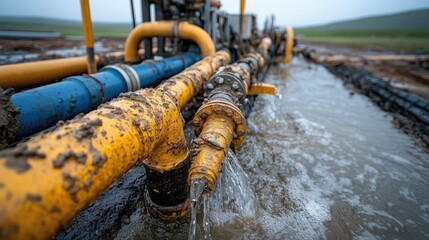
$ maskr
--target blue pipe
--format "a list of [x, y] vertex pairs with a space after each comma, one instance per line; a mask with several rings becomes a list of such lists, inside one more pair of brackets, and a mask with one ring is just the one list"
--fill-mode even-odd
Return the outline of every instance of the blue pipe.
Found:
[[123, 92], [134, 91], [140, 88], [155, 86], [162, 80], [170, 77], [180, 72], [200, 59], [200, 54], [190, 52], [182, 55], [168, 58], [163, 60], [151, 63], [146, 63], [132, 66], [120, 65], [107, 66], [91, 76], [76, 76], [65, 78], [63, 81], [24, 91], [12, 95], [11, 101], [20, 111], [17, 117], [20, 125], [16, 140], [18, 140], [50, 127], [60, 120], [65, 120], [70, 119], [80, 113], [85, 113], [94, 109], [102, 103], [103, 95], [102, 83], [104, 90], [104, 100], [108, 101], [116, 97]]

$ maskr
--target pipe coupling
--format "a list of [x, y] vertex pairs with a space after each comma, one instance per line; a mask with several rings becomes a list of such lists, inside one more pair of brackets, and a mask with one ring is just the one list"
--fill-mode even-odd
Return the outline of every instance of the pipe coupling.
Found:
[[227, 117], [233, 120], [235, 127], [233, 130], [233, 135], [231, 145], [234, 152], [238, 151], [244, 139], [247, 127], [246, 124], [246, 120], [243, 114], [240, 109], [233, 104], [228, 102], [215, 100], [205, 104], [199, 109], [195, 115], [193, 121], [195, 136], [199, 136], [203, 129], [206, 121], [210, 116], [215, 115], [222, 115]]
[[247, 93], [251, 77], [250, 75], [242, 66], [233, 64], [235, 65], [229, 65], [225, 67], [221, 67], [218, 74], [214, 75], [204, 86], [205, 96], [210, 100], [212, 95], [219, 90], [228, 93], [235, 98], [232, 103], [239, 105], [243, 103]]
[[112, 65], [104, 67], [100, 70], [100, 72], [109, 70], [113, 70], [117, 72], [121, 75], [125, 82], [127, 86], [127, 90], [130, 91], [136, 91], [140, 89], [141, 87], [141, 83], [139, 77], [137, 73], [131, 66], [124, 64], [114, 64], [116, 65]]

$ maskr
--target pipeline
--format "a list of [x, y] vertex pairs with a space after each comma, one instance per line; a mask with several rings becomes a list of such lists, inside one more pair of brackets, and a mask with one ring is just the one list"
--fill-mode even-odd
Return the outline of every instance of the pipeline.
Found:
[[256, 87], [261, 84], [255, 83], [256, 76], [264, 67], [265, 61], [261, 54], [256, 53], [246, 55], [234, 64], [221, 68], [209, 81], [205, 87], [205, 95], [208, 96], [205, 102], [197, 112], [193, 120], [194, 130], [197, 137], [193, 142], [191, 153], [192, 163], [189, 171], [188, 184], [195, 180], [203, 180], [206, 184], [204, 193], [210, 192], [214, 189], [220, 170], [223, 160], [230, 146], [235, 152], [239, 149], [244, 139], [246, 130], [246, 120], [240, 109], [245, 101], [246, 96], [250, 92], [255, 95], [256, 94], [266, 93], [275, 94], [275, 88], [267, 84], [262, 87]]
[[211, 38], [206, 31], [195, 25], [191, 24], [187, 22], [169, 21], [159, 21], [155, 22], [146, 22], [141, 24], [133, 29], [129, 35], [126, 41], [125, 46], [125, 62], [134, 62], [139, 60], [138, 50], [141, 41], [146, 38], [159, 37], [178, 37], [185, 40], [191, 40], [195, 42], [199, 47], [202, 53], [202, 56], [205, 57], [211, 55], [215, 53], [215, 46]]
[[135, 91], [141, 88], [153, 86], [157, 84], [163, 79], [173, 76], [194, 63], [198, 60], [199, 55], [195, 53], [187, 53], [183, 55], [172, 57], [154, 63], [142, 64], [131, 66], [123, 64], [118, 64], [104, 67], [98, 73], [91, 75], [75, 76], [67, 78], [60, 82], [20, 92], [12, 95], [11, 102], [21, 112], [16, 116], [16, 120], [19, 124], [19, 128], [15, 135], [15, 139], [10, 139], [10, 142], [24, 138], [49, 127], [61, 120], [65, 120], [70, 119], [80, 113], [85, 113], [95, 108], [99, 105], [116, 97], [122, 92]]
[[91, 74], [95, 73], [97, 70], [97, 64], [99, 61], [99, 57], [94, 55], [94, 40], [89, 5], [89, 0], [80, 0], [81, 6], [82, 18], [87, 56], [85, 57], [75, 57], [71, 58], [50, 60], [0, 66], [0, 87], [5, 88], [22, 88], [45, 83], [57, 80], [70, 76], [87, 72]]
[[[18, 89], [50, 82], [74, 75], [83, 73], [87, 71], [86, 57], [73, 57], [71, 58], [59, 59], [13, 64], [0, 66], [0, 87], [5, 89], [12, 88]], [[97, 55], [94, 62], [99, 63], [99, 57]]]
[[[136, 164], [143, 163], [147, 171], [147, 188], [152, 188], [148, 193], [152, 211], [157, 211], [166, 219], [173, 219], [187, 215], [188, 190], [186, 182], [189, 163], [188, 151], [183, 129], [183, 121], [179, 110], [202, 89], [203, 83], [209, 79], [219, 67], [228, 63], [231, 58], [227, 52], [221, 51], [206, 58], [161, 84], [155, 89], [142, 89], [135, 92], [126, 93], [82, 117], [78, 117], [50, 132], [39, 135], [16, 147], [0, 152], [0, 233], [0, 239], [45, 239], [50, 237], [60, 229], [66, 227], [68, 222], [81, 210], [90, 203], [113, 183], [117, 179]], [[167, 175], [176, 176], [174, 183], [170, 187], [156, 188], [156, 177], [162, 178]], [[165, 208], [165, 199], [178, 204], [181, 208]]]

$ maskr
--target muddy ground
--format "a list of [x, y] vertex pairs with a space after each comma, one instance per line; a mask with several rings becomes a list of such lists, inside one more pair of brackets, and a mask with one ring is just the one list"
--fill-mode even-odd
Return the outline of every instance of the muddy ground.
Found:
[[[0, 64], [8, 64], [7, 59], [12, 60], [8, 63], [13, 63], [27, 61], [31, 61], [53, 59], [65, 57], [80, 56], [85, 54], [84, 40], [80, 37], [74, 38], [46, 39], [29, 40], [23, 39], [0, 39], [0, 60]], [[123, 51], [126, 38], [95, 38], [95, 46], [96, 54], [110, 52]], [[23, 56], [19, 58], [13, 56]]]

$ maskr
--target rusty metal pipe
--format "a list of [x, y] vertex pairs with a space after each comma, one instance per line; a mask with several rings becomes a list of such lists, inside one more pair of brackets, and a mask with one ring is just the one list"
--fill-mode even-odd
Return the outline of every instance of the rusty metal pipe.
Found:
[[155, 22], [146, 22], [139, 25], [132, 30], [127, 39], [125, 45], [125, 61], [129, 62], [133, 62], [139, 60], [138, 50], [141, 41], [146, 38], [159, 37], [176, 37], [187, 40], [191, 40], [195, 42], [199, 47], [202, 53], [202, 56], [205, 57], [211, 55], [215, 53], [215, 46], [211, 38], [208, 33], [199, 27], [188, 22], [168, 21], [159, 21]]
[[[58, 59], [23, 63], [6, 65], [0, 66], [0, 87], [5, 88], [23, 88], [31, 86], [50, 82], [74, 75], [81, 74], [87, 71], [86, 57], [74, 57], [70, 58]], [[99, 62], [99, 57], [95, 56], [95, 63]]]
[[[84, 116], [80, 116], [51, 132], [40, 135], [14, 148], [0, 152], [0, 239], [48, 239], [59, 230], [66, 227], [68, 223], [77, 213], [94, 200], [117, 179], [135, 165], [142, 162], [147, 169], [163, 173], [184, 167], [188, 158], [187, 146], [183, 131], [183, 123], [179, 108], [202, 88], [203, 82], [210, 78], [220, 66], [229, 62], [229, 54], [222, 51], [213, 56], [207, 57], [176, 76], [168, 80], [155, 89], [144, 89], [124, 94]], [[182, 217], [183, 213], [172, 212], [171, 218]], [[186, 178], [182, 184], [186, 185]]]
[[[206, 85], [206, 89], [205, 93], [208, 97], [195, 115], [193, 121], [195, 134], [198, 136], [193, 142], [191, 153], [192, 163], [189, 171], [188, 184], [195, 180], [202, 180], [207, 184], [204, 193], [211, 192], [214, 188], [226, 153], [231, 146], [235, 152], [239, 149], [244, 139], [246, 130], [246, 120], [243, 114], [239, 108], [243, 103], [250, 86], [255, 84], [252, 79], [263, 69], [265, 61], [260, 53], [253, 53], [245, 56], [235, 63], [222, 68], [209, 81]], [[256, 89], [253, 93], [258, 94]]]

